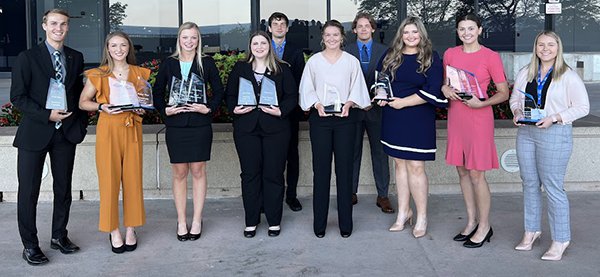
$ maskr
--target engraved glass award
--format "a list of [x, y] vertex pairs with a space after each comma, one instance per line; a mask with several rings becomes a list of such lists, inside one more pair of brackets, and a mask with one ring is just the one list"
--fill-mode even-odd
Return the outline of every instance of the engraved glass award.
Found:
[[67, 106], [66, 91], [65, 87], [63, 83], [52, 77], [50, 80], [48, 91], [45, 108], [50, 110], [54, 109], [59, 110], [67, 110]]
[[237, 105], [240, 106], [255, 106], [257, 105], [255, 96], [254, 89], [252, 82], [240, 76], [239, 81], [238, 100]]
[[448, 85], [458, 90], [459, 90], [458, 96], [462, 99], [467, 100], [471, 99], [473, 96], [477, 96], [481, 101], [487, 99], [486, 95], [482, 92], [475, 74], [470, 72], [453, 67], [449, 65], [446, 65], [446, 77], [448, 81]]
[[375, 95], [373, 99], [376, 101], [379, 100], [389, 101], [393, 101], [393, 97], [394, 97], [389, 76], [383, 72], [375, 71], [375, 77], [376, 83], [371, 87]]
[[152, 86], [151, 84], [139, 76], [138, 75], [136, 82], [135, 86], [136, 86], [137, 97], [139, 102], [139, 106], [144, 109], [154, 109], [153, 101]]
[[261, 88], [259, 100], [259, 105], [268, 106], [272, 106], [276, 107], [278, 106], [278, 102], [276, 86], [275, 82], [265, 76], [262, 80], [261, 84]]
[[186, 96], [185, 98], [186, 91], [185, 82], [184, 82], [180, 79], [174, 76], [173, 75], [171, 82], [168, 105], [171, 106], [178, 106], [185, 105], [186, 103]]
[[341, 113], [342, 111], [342, 106], [343, 106], [341, 101], [340, 96], [338, 89], [334, 86], [328, 85], [329, 84], [324, 84], [324, 97], [323, 101], [324, 111], [325, 113], [332, 114]]
[[198, 75], [194, 73], [190, 73], [190, 77], [187, 83], [186, 102], [188, 104], [202, 104], [206, 105], [207, 101], [205, 85], [203, 78]]
[[118, 80], [112, 77], [109, 77], [110, 97], [110, 102], [112, 109], [119, 109], [124, 110], [135, 109], [140, 108], [140, 105], [135, 86], [130, 82], [122, 80]]
[[531, 94], [525, 92], [519, 89], [518, 90], [519, 92], [525, 95], [523, 110], [523, 118], [517, 121], [518, 124], [534, 125], [544, 117], [546, 116], [546, 112], [540, 109], [536, 102]]

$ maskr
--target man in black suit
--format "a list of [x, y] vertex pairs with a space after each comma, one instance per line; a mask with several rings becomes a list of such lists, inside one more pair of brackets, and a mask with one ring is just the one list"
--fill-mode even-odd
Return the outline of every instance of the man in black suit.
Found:
[[[353, 189], [352, 204], [358, 203], [357, 194], [362, 153], [363, 140], [366, 129], [370, 146], [373, 171], [375, 181], [378, 195], [376, 205], [385, 213], [393, 213], [394, 211], [388, 197], [389, 177], [389, 168], [388, 157], [384, 152], [380, 141], [381, 133], [381, 119], [382, 113], [381, 108], [377, 105], [373, 105], [361, 115], [357, 129], [354, 159], [353, 178]], [[361, 63], [362, 70], [369, 90], [374, 83], [377, 64], [381, 58], [387, 52], [387, 47], [372, 40], [376, 25], [371, 15], [364, 13], [358, 13], [355, 18], [352, 24], [352, 30], [357, 36], [357, 41], [349, 44], [344, 50], [356, 57]]]
[[[13, 146], [18, 148], [17, 172], [19, 185], [17, 210], [19, 231], [24, 248], [22, 257], [31, 265], [39, 265], [49, 261], [39, 247], [36, 224], [36, 208], [39, 195], [43, 168], [46, 155], [50, 155], [54, 197], [53, 208], [51, 248], [60, 250], [64, 254], [74, 253], [79, 250], [78, 246], [71, 242], [67, 236], [67, 226], [72, 198], [71, 193], [71, 186], [76, 144], [82, 141], [86, 133], [87, 113], [78, 109], [79, 97], [83, 88], [83, 54], [63, 45], [69, 28], [69, 17], [66, 11], [59, 9], [51, 9], [44, 14], [42, 26], [46, 34], [46, 41], [19, 54], [12, 73], [12, 82], [10, 94], [12, 104], [22, 112], [23, 117], [16, 134]], [[46, 103], [49, 92], [66, 92], [66, 109], [46, 109]]]
[[[304, 56], [302, 50], [286, 40], [286, 35], [289, 30], [289, 18], [284, 14], [279, 12], [275, 12], [268, 18], [268, 29], [272, 36], [272, 44], [274, 51], [278, 58], [284, 60], [289, 64], [297, 86], [299, 85], [305, 65]], [[299, 122], [303, 116], [303, 112], [297, 104], [294, 110], [290, 115], [291, 129], [291, 137], [288, 149], [286, 176], [287, 187], [286, 194], [286, 202], [292, 211], [299, 211], [303, 208], [297, 198], [297, 187], [299, 176], [299, 157], [298, 144]]]

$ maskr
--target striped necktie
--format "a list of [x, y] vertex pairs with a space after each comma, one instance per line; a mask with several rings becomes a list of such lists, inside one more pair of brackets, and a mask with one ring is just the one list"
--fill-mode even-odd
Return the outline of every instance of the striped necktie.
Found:
[[[64, 68], [60, 58], [61, 54], [60, 51], [54, 51], [53, 54], [55, 75], [55, 79], [62, 83], [64, 83], [64, 76], [63, 72]], [[59, 129], [62, 125], [62, 121], [59, 121], [55, 123], [55, 129]]]

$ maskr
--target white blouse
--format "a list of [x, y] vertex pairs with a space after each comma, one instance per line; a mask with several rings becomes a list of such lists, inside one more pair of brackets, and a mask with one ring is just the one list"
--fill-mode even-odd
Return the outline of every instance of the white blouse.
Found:
[[365, 80], [358, 59], [344, 51], [341, 56], [336, 62], [332, 64], [327, 61], [321, 52], [314, 54], [308, 61], [304, 69], [300, 83], [299, 92], [299, 103], [301, 108], [306, 111], [310, 109], [317, 102], [327, 105], [329, 103], [324, 103], [325, 97], [325, 88], [333, 86], [339, 93], [339, 97], [342, 104], [348, 101], [352, 101], [360, 108], [367, 108], [371, 103]]

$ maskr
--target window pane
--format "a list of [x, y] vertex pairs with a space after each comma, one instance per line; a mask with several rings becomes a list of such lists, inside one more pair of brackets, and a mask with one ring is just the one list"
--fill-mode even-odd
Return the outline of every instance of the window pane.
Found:
[[193, 0], [183, 0], [183, 22], [192, 21], [199, 25], [202, 33], [202, 42], [204, 46], [219, 47], [219, 50], [246, 50], [251, 26], [251, 9], [249, 0], [229, 0], [225, 1], [211, 0], [205, 0], [201, 1]]
[[[463, 11], [471, 8], [460, 1], [444, 0], [432, 0], [428, 1], [420, 0], [409, 0], [407, 4], [407, 14], [410, 16], [415, 16], [420, 17], [426, 27], [434, 49], [441, 57], [446, 49], [457, 45], [457, 41], [455, 25], [455, 17], [459, 10]], [[395, 30], [400, 23], [395, 23], [394, 28]]]
[[[24, 1], [0, 1], [0, 71], [10, 71], [19, 53], [27, 49], [26, 24], [26, 9]], [[5, 102], [1, 102], [2, 105]]]
[[260, 7], [261, 29], [267, 31], [267, 20], [272, 13], [277, 11], [286, 14], [290, 21], [289, 27], [289, 31], [286, 36], [287, 40], [301, 48], [308, 49], [315, 51], [320, 51], [321, 47], [320, 45], [321, 37], [320, 33], [322, 24], [326, 21], [326, 0], [299, 1], [295, 0], [260, 0]]
[[564, 45], [564, 52], [593, 52], [600, 51], [600, 36], [598, 36], [598, 30], [600, 30], [600, 0], [562, 0], [562, 15], [555, 15], [556, 21], [556, 32], [560, 35]]

